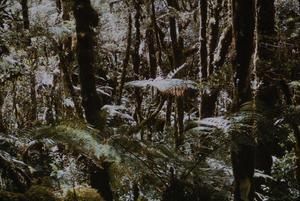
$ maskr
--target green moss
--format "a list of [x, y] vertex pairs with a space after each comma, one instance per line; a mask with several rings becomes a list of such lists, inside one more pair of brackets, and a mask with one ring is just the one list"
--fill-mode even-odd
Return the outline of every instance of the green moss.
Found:
[[96, 190], [92, 188], [84, 187], [79, 187], [81, 188], [70, 189], [67, 193], [65, 197], [64, 201], [75, 201], [73, 200], [80, 201], [104, 201], [104, 200]]
[[27, 200], [25, 196], [23, 194], [10, 192], [4, 191], [0, 191], [0, 200], [3, 201], [30, 201], [28, 200]]
[[25, 194], [28, 199], [28, 200], [33, 201], [57, 201], [57, 199], [51, 189], [43, 186], [32, 186]]

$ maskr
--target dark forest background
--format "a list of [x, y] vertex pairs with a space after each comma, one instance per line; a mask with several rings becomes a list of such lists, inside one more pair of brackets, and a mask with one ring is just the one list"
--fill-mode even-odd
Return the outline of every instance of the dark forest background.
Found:
[[158, 200], [169, 201], [269, 201], [297, 201], [300, 197], [300, 1], [292, 0], [88, 0], [0, 0], [0, 201], [130, 201]]

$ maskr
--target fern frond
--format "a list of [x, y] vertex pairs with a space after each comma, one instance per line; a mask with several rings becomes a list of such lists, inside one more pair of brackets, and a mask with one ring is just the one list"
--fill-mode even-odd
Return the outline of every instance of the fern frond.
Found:
[[170, 79], [174, 78], [177, 73], [185, 67], [188, 65], [185, 63], [183, 64], [177, 68], [168, 73], [168, 76], [167, 74], [166, 79]]
[[115, 149], [107, 144], [103, 143], [98, 135], [97, 131], [91, 128], [75, 128], [63, 125], [53, 127], [45, 127], [35, 130], [33, 134], [36, 139], [43, 139], [48, 138], [53, 140], [53, 141], [61, 143], [67, 145], [69, 149], [84, 154], [92, 159], [97, 160], [108, 159], [111, 161], [121, 161]]
[[133, 81], [126, 83], [127, 86], [131, 86], [140, 88], [144, 88], [148, 86], [153, 87], [159, 90], [160, 92], [173, 95], [176, 96], [182, 96], [186, 90], [190, 88], [195, 89], [196, 89], [197, 85], [198, 84], [193, 81], [189, 80], [175, 79], [157, 79], [153, 80], [139, 80]]

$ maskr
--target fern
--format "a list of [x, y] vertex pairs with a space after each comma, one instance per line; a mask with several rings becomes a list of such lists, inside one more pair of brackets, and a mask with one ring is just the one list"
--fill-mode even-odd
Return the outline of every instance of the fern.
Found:
[[64, 125], [60, 125], [55, 127], [45, 127], [37, 129], [33, 132], [36, 139], [40, 139], [49, 138], [57, 142], [67, 145], [69, 149], [79, 153], [81, 153], [87, 156], [95, 161], [99, 161], [105, 160], [114, 161], [118, 162], [120, 159], [115, 149], [107, 144], [103, 143], [98, 135], [97, 131], [91, 128], [76, 128]]
[[154, 80], [139, 80], [133, 81], [126, 83], [127, 86], [131, 86], [140, 88], [144, 88], [149, 86], [152, 87], [156, 88], [158, 90], [163, 93], [170, 94], [176, 96], [182, 96], [186, 90], [190, 88], [195, 89], [197, 88], [197, 84], [194, 82], [190, 80], [174, 79], [164, 79], [158, 78]]

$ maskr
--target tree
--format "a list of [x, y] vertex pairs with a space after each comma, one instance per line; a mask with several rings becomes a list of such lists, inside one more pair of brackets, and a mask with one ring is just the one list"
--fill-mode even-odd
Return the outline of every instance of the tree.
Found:
[[73, 10], [76, 23], [77, 45], [76, 51], [79, 68], [79, 73], [81, 88], [82, 104], [84, 109], [87, 122], [97, 127], [103, 127], [100, 117], [99, 111], [103, 105], [103, 101], [101, 97], [97, 94], [96, 89], [95, 75], [94, 56], [94, 48], [95, 44], [94, 39], [94, 33], [93, 28], [98, 25], [98, 15], [94, 9], [93, 9], [89, 0], [74, 0]]
[[[235, 109], [239, 109], [241, 105], [251, 100], [250, 77], [250, 63], [253, 52], [255, 21], [255, 0], [232, 0], [232, 16], [233, 38], [233, 48], [234, 52], [232, 64], [235, 74], [234, 81], [236, 88], [236, 102]], [[245, 141], [241, 140], [241, 137], [237, 136], [232, 136], [232, 147], [231, 151], [233, 172], [235, 185], [234, 194], [234, 200], [238, 201], [242, 200], [246, 201], [250, 201], [254, 200], [254, 185], [253, 180], [255, 160], [255, 143], [254, 136], [249, 135], [250, 137], [245, 136], [247, 140]]]

